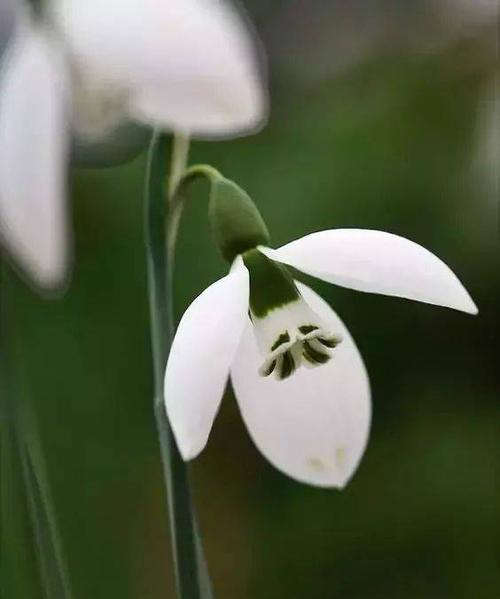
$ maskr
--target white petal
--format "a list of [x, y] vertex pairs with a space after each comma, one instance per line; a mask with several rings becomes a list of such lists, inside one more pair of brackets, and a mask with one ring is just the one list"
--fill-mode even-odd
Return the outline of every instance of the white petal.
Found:
[[357, 229], [338, 229], [317, 232], [294, 241], [276, 250], [262, 249], [269, 257], [294, 267], [306, 273], [331, 283], [361, 291], [395, 296], [452, 308], [473, 314], [477, 314], [477, 307], [457, 277], [445, 263], [423, 247], [405, 238], [382, 231]]
[[93, 144], [106, 142], [127, 121], [126, 107], [123, 95], [115, 90], [90, 79], [86, 79], [83, 74], [75, 71], [73, 79], [73, 117], [72, 124], [73, 132], [78, 143]]
[[337, 333], [342, 334], [343, 340], [333, 352], [333, 358], [326, 364], [312, 369], [300, 368], [287, 379], [279, 381], [272, 377], [262, 377], [257, 373], [262, 360], [251, 325], [246, 328], [231, 371], [232, 383], [244, 421], [257, 447], [274, 466], [289, 476], [302, 482], [323, 487], [343, 487], [355, 471], [364, 451], [368, 438], [371, 415], [369, 382], [362, 359], [351, 336], [344, 325], [326, 302], [305, 285], [298, 283], [299, 290], [314, 311]]
[[170, 353], [165, 374], [165, 400], [167, 413], [180, 451], [185, 460], [193, 458], [201, 452], [205, 445], [220, 403], [229, 374], [229, 369], [240, 341], [247, 320], [249, 287], [247, 270], [241, 263], [239, 267], [209, 287], [196, 298], [184, 314], [179, 324]]
[[54, 287], [61, 284], [66, 274], [68, 259], [68, 232], [65, 199], [65, 180], [68, 136], [66, 115], [67, 95], [66, 65], [55, 43], [42, 30], [37, 31], [24, 23], [18, 30], [6, 54], [0, 77], [0, 229], [2, 240], [8, 251], [30, 277], [43, 287]]
[[[258, 45], [244, 19], [234, 8], [222, 0], [86, 0], [57, 0], [55, 16], [75, 59], [87, 79], [127, 97], [132, 116], [149, 123], [185, 131], [197, 136], [222, 137], [248, 132], [261, 125], [266, 113], [266, 98], [259, 66]], [[112, 97], [112, 91], [102, 93], [103, 97]]]

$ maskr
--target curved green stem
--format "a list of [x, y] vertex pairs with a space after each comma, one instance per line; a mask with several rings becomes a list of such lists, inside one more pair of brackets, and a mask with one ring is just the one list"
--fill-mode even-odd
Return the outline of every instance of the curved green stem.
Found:
[[169, 202], [171, 202], [177, 187], [183, 176], [186, 170], [189, 152], [190, 141], [189, 136], [185, 134], [178, 133], [174, 136], [170, 161], [170, 170], [168, 178], [167, 193], [167, 198]]
[[[212, 183], [220, 179], [224, 178], [220, 172], [210, 165], [206, 164], [197, 164], [199, 165], [194, 165], [186, 169], [181, 179], [179, 179], [179, 184], [189, 183], [191, 181], [195, 178], [203, 177], [207, 179]], [[176, 190], [174, 187], [174, 193]]]
[[[169, 283], [168, 287], [171, 293], [173, 289], [173, 267], [175, 260], [175, 248], [177, 240], [178, 231], [184, 205], [185, 196], [184, 195], [186, 190], [192, 182], [196, 179], [202, 178], [206, 179], [211, 183], [224, 178], [221, 173], [211, 166], [206, 164], [199, 164], [185, 168], [176, 179], [174, 185], [169, 185], [169, 215], [167, 229], [167, 259], [172, 268], [168, 268]], [[172, 314], [171, 323], [175, 322]], [[169, 307], [173, 308], [173, 302], [171, 302]]]
[[187, 157], [187, 139], [182, 137], [175, 140], [172, 152], [172, 170], [168, 188], [168, 203], [165, 176], [169, 144], [166, 136], [154, 134], [150, 147], [146, 191], [146, 236], [151, 323], [151, 332], [154, 372], [155, 395], [154, 406], [167, 493], [177, 590], [180, 599], [210, 599], [211, 592], [194, 515], [186, 465], [179, 453], [166, 415], [163, 392], [163, 382], [166, 363], [175, 328], [173, 309], [173, 274], [176, 234], [183, 204], [174, 205], [172, 201], [176, 187], [184, 171]]

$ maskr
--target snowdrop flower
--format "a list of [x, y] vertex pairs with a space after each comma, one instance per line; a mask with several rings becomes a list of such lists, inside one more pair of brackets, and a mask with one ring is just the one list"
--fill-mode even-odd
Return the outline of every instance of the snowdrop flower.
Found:
[[68, 229], [66, 221], [65, 181], [68, 158], [68, 142], [71, 130], [82, 140], [94, 143], [113, 133], [123, 122], [132, 121], [179, 131], [196, 137], [219, 138], [250, 133], [262, 124], [266, 114], [266, 99], [255, 41], [239, 12], [223, 0], [52, 0], [41, 15], [32, 15], [25, 6], [19, 7], [16, 32], [4, 56], [0, 78], [0, 235], [5, 246], [29, 276], [43, 287], [55, 287], [65, 278], [68, 259]]
[[361, 356], [351, 335], [335, 311], [309, 287], [294, 280], [288, 266], [328, 282], [360, 291], [396, 296], [448, 307], [474, 314], [478, 311], [475, 304], [456, 276], [441, 260], [414, 242], [383, 231], [354, 229], [325, 230], [308, 235], [277, 249], [270, 249], [267, 230], [250, 199], [230, 181], [221, 180], [211, 189], [210, 214], [215, 235], [226, 259], [232, 263], [229, 274], [211, 285], [194, 300], [181, 319], [172, 346], [165, 374], [165, 396], [166, 408], [180, 452], [186, 461], [195, 457], [204, 449], [229, 376], [245, 424], [257, 447], [274, 466], [292, 478], [315, 486], [343, 488], [353, 474], [363, 454], [369, 434], [371, 411], [369, 382]]

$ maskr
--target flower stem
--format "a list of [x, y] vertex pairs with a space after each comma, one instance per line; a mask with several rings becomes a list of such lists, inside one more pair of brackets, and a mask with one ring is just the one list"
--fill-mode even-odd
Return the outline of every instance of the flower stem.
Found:
[[1, 590], [12, 599], [27, 597], [53, 599], [70, 599], [71, 595], [67, 565], [57, 521], [41, 440], [39, 435], [35, 412], [27, 397], [18, 393], [18, 371], [11, 356], [14, 337], [8, 328], [9, 318], [6, 305], [6, 295], [7, 271], [0, 265], [2, 272], [2, 299], [0, 307], [0, 380], [1, 386], [0, 433], [2, 442], [1, 455], [1, 553], [3, 557]]
[[187, 167], [190, 142], [189, 135], [179, 133], [174, 136], [172, 150], [170, 160], [170, 171], [168, 179], [168, 201], [171, 202], [177, 187]]
[[146, 237], [152, 345], [155, 393], [154, 406], [167, 494], [177, 591], [180, 599], [210, 599], [212, 595], [194, 515], [186, 465], [179, 453], [166, 415], [163, 392], [164, 373], [170, 347], [175, 330], [173, 307], [173, 274], [176, 232], [182, 208], [180, 204], [174, 207], [171, 201], [178, 183], [186, 167], [189, 143], [186, 137], [178, 136], [174, 139], [171, 157], [171, 171], [167, 187], [165, 175], [169, 144], [166, 136], [154, 133], [150, 147], [146, 185]]

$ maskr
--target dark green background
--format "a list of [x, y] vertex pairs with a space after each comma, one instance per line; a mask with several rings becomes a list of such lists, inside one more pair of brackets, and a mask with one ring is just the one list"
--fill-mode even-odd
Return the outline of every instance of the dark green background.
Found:
[[[310, 489], [285, 478], [266, 463], [249, 440], [230, 392], [227, 396], [205, 453], [192, 465], [192, 477], [210, 569], [218, 599], [292, 598], [495, 599], [500, 589], [498, 472], [499, 464], [499, 298], [497, 197], [494, 159], [482, 160], [480, 126], [490, 101], [485, 94], [496, 68], [489, 44], [494, 29], [482, 28], [454, 35], [437, 34], [442, 43], [422, 49], [381, 43], [339, 69], [334, 55], [335, 67], [309, 78], [315, 58], [299, 39], [287, 38], [286, 8], [280, 3], [254, 3], [254, 14], [269, 49], [272, 108], [270, 123], [259, 135], [236, 141], [194, 143], [190, 160], [208, 162], [239, 183], [259, 205], [275, 245], [324, 227], [381, 228], [417, 241], [451, 264], [479, 306], [479, 316], [313, 283], [347, 323], [359, 346], [372, 377], [374, 413], [371, 441], [357, 474], [344, 492]], [[158, 599], [174, 596], [163, 491], [153, 413], [143, 229], [143, 183], [145, 160], [144, 153], [123, 167], [71, 171], [76, 251], [71, 285], [63, 299], [46, 302], [13, 276], [8, 287], [11, 327], [14, 331], [19, 395], [35, 404], [76, 599]], [[179, 313], [197, 293], [226, 269], [209, 236], [204, 188], [201, 184], [194, 192], [182, 226], [176, 281]], [[317, 41], [340, 34], [341, 26], [332, 19], [330, 33], [317, 32]], [[283, 64], [280, 40], [295, 51]]]

